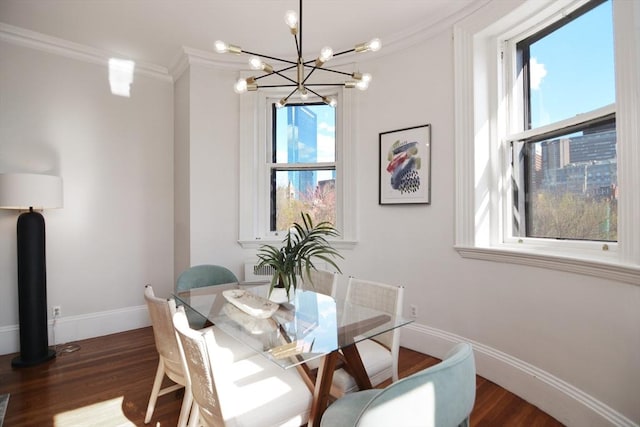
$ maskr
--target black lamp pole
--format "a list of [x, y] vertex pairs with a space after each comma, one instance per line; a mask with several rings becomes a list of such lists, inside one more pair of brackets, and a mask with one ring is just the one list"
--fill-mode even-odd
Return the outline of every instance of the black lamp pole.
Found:
[[20, 355], [12, 359], [12, 367], [25, 367], [35, 365], [49, 360], [55, 357], [55, 351], [49, 348], [48, 343], [46, 279], [45, 238], [45, 225], [44, 216], [30, 208], [28, 212], [21, 213], [17, 222], [17, 242], [18, 276]]

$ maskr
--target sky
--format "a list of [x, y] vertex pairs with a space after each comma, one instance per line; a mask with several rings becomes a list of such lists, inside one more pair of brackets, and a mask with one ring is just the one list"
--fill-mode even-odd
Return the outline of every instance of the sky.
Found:
[[532, 118], [533, 128], [571, 117], [615, 102], [615, 93], [612, 15], [611, 0], [609, 0], [533, 44], [530, 49]]
[[[317, 162], [335, 162], [335, 135], [336, 129], [335, 120], [336, 112], [335, 108], [328, 105], [317, 105], [313, 107], [317, 117], [318, 134], [317, 135]], [[287, 152], [287, 137], [286, 139], [287, 119], [286, 114], [278, 114], [278, 121], [277, 128], [279, 133], [278, 136], [279, 147], [278, 145], [279, 162], [286, 162]], [[315, 177], [319, 180], [331, 179], [333, 176], [333, 171], [318, 171]], [[284, 185], [287, 183], [279, 182], [278, 185]]]

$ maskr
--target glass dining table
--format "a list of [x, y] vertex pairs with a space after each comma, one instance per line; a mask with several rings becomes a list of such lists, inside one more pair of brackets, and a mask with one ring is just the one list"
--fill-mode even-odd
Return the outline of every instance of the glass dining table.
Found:
[[318, 426], [323, 413], [329, 403], [334, 371], [343, 364], [356, 381], [360, 390], [372, 388], [355, 343], [408, 324], [413, 320], [353, 304], [341, 298], [335, 298], [309, 290], [297, 289], [290, 301], [276, 304], [268, 300], [270, 286], [266, 283], [248, 282], [236, 282], [193, 289], [173, 294], [177, 304], [184, 306], [192, 327], [199, 328], [212, 324], [248, 346], [284, 369], [297, 369], [313, 394], [313, 401], [308, 427]]

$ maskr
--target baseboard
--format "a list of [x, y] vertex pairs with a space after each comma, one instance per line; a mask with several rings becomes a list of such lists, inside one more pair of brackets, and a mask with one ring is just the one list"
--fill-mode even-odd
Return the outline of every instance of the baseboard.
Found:
[[638, 427], [638, 424], [617, 411], [586, 393], [547, 372], [509, 355], [482, 344], [457, 335], [416, 323], [413, 323], [402, 328], [401, 345], [441, 359], [454, 344], [464, 341], [473, 344], [477, 374], [503, 387], [539, 408], [567, 426], [599, 426]]
[[[150, 321], [146, 304], [122, 309], [93, 313], [84, 315], [63, 317], [48, 322], [49, 334], [49, 345], [52, 346], [120, 332], [150, 326]], [[9, 354], [19, 352], [19, 325], [11, 325], [0, 327], [0, 354]]]

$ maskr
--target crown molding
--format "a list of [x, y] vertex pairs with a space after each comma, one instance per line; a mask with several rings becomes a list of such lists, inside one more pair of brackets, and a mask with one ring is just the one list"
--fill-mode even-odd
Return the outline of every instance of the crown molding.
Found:
[[246, 66], [246, 61], [236, 60], [220, 60], [224, 55], [215, 54], [215, 53], [192, 48], [186, 46], [182, 46], [182, 50], [178, 54], [169, 68], [169, 73], [175, 81], [181, 76], [190, 65], [196, 64], [219, 69], [238, 70], [238, 66], [244, 63]]
[[[128, 59], [117, 54], [47, 35], [0, 22], [0, 40], [17, 45], [30, 48], [35, 49], [81, 61], [107, 66], [110, 58], [117, 57], [123, 59]], [[166, 81], [173, 82], [172, 78], [167, 69], [164, 67], [153, 64], [135, 61], [135, 74], [144, 75]]]
[[458, 22], [489, 4], [493, 0], [478, 0], [469, 3], [467, 6], [460, 9], [455, 12], [434, 18], [427, 23], [409, 27], [403, 31], [396, 33], [390, 38], [383, 40], [383, 48], [374, 56], [380, 56], [398, 52], [437, 36], [450, 29]]

